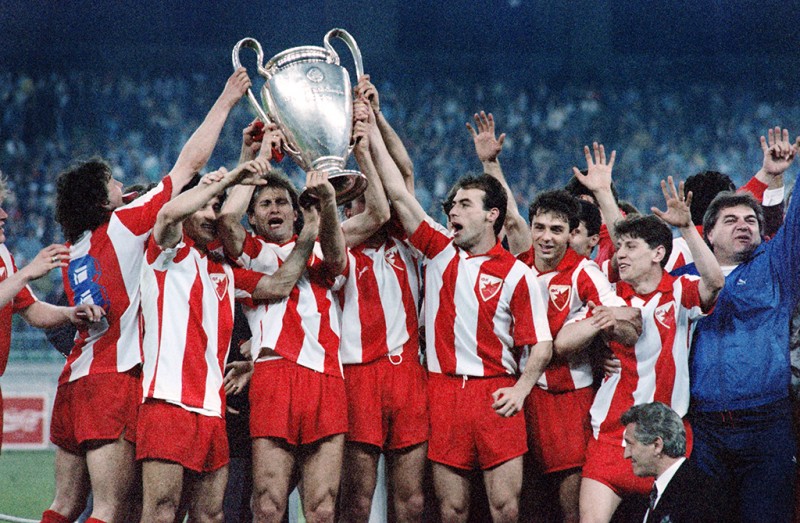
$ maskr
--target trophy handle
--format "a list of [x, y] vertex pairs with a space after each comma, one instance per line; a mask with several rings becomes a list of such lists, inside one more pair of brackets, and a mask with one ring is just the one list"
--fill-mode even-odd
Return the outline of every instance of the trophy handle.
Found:
[[[263, 66], [263, 60], [264, 56], [262, 48], [258, 41], [252, 38], [244, 38], [235, 45], [232, 51], [232, 59], [234, 70], [242, 66], [239, 56], [241, 47], [254, 49], [257, 55], [257, 66], [259, 74], [268, 79], [269, 77], [268, 71]], [[262, 108], [253, 92], [251, 88], [247, 88], [247, 94], [248, 100], [256, 112], [258, 117], [266, 124], [274, 123], [273, 121]]]
[[359, 47], [353, 37], [346, 31], [340, 28], [334, 28], [327, 33], [324, 38], [324, 44], [327, 51], [337, 58], [334, 62], [338, 63], [338, 55], [331, 45], [329, 40], [333, 37], [338, 38], [345, 42], [352, 54], [354, 59], [356, 70], [356, 82], [364, 73], [362, 57]]

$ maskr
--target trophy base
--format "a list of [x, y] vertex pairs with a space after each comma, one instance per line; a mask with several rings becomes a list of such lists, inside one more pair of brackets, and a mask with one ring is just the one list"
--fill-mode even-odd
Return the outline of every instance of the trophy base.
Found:
[[[368, 181], [364, 174], [358, 171], [352, 170], [338, 170], [328, 171], [328, 179], [335, 191], [337, 207], [343, 205], [353, 200], [363, 194], [367, 187]], [[300, 205], [305, 207], [316, 201], [316, 197], [309, 193], [304, 187], [299, 197]]]

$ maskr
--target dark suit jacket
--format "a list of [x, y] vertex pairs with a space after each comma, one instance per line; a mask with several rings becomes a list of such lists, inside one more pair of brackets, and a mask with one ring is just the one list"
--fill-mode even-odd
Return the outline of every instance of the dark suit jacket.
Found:
[[723, 521], [722, 512], [722, 501], [718, 489], [711, 480], [693, 464], [687, 460], [678, 469], [666, 488], [652, 514], [648, 516], [647, 523], [717, 523]]

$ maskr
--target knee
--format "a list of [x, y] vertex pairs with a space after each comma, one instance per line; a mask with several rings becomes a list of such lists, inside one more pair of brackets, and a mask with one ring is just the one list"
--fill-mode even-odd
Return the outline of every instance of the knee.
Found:
[[469, 511], [469, 507], [467, 503], [460, 504], [444, 501], [440, 505], [440, 514], [442, 523], [461, 523], [467, 521]]
[[493, 518], [495, 522], [516, 522], [519, 517], [519, 505], [517, 499], [509, 498], [503, 500], [499, 500], [492, 504], [491, 510], [493, 514]]
[[286, 507], [286, 500], [281, 500], [271, 495], [269, 491], [261, 491], [259, 492], [254, 492], [252, 497], [251, 508], [254, 517], [254, 521], [258, 523], [266, 523], [276, 521], [281, 521]]
[[179, 509], [179, 501], [172, 498], [160, 498], [154, 502], [151, 506], [145, 506], [143, 512], [142, 521], [148, 521], [170, 523], [174, 521]]
[[[308, 523], [333, 523], [335, 516], [335, 504], [333, 499], [327, 500], [326, 500], [314, 506], [304, 510], [304, 515]], [[367, 512], [367, 520], [369, 517], [369, 512]]]
[[401, 497], [395, 501], [395, 510], [400, 520], [407, 521], [420, 521], [425, 508], [425, 498], [422, 491], [410, 493], [408, 496]]
[[372, 502], [371, 496], [353, 493], [349, 496], [343, 497], [341, 505], [342, 517], [342, 521], [347, 522], [367, 521], [370, 515]]

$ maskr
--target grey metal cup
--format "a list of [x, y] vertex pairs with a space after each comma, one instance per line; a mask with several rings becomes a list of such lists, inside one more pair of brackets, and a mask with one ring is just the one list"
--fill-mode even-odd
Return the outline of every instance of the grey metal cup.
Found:
[[[263, 108], [250, 88], [247, 95], [259, 118], [265, 122], [276, 124], [286, 137], [286, 151], [304, 171], [317, 170], [327, 172], [329, 180], [336, 190], [337, 204], [342, 205], [361, 195], [367, 187], [367, 178], [358, 171], [344, 169], [351, 149], [353, 98], [349, 74], [340, 64], [339, 56], [330, 44], [330, 37], [340, 38], [347, 44], [354, 58], [357, 78], [364, 74], [360, 51], [352, 36], [342, 29], [333, 29], [324, 36], [324, 47], [305, 46], [288, 49], [276, 55], [263, 66], [263, 51], [259, 42], [252, 38], [244, 38], [233, 47], [232, 56], [234, 70], [241, 66], [239, 55], [241, 47], [253, 48], [257, 54], [258, 72], [265, 80], [261, 93]], [[310, 197], [304, 189], [301, 199], [306, 200]]]

